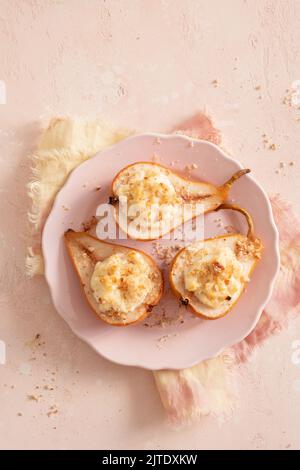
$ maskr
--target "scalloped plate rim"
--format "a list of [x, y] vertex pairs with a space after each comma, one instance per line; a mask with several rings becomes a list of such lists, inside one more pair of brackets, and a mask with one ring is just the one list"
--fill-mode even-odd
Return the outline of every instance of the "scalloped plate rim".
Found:
[[[47, 230], [54, 216], [56, 207], [59, 205], [62, 194], [66, 187], [71, 184], [73, 175], [80, 171], [83, 166], [88, 164], [104, 152], [117, 147], [133, 139], [149, 137], [162, 140], [169, 139], [178, 139], [205, 145], [210, 146], [217, 150], [223, 158], [236, 166], [237, 170], [244, 168], [241, 163], [225, 153], [223, 149], [213, 143], [205, 140], [193, 138], [180, 133], [170, 134], [149, 132], [145, 133], [132, 135], [118, 142], [103, 149], [90, 158], [84, 161], [72, 170], [68, 176], [65, 182], [56, 195], [42, 232], [42, 250], [44, 257], [44, 275], [49, 287], [52, 300], [56, 310], [59, 314], [68, 324], [75, 335], [88, 344], [99, 354], [106, 359], [114, 363], [129, 366], [138, 367], [151, 370], [159, 370], [166, 369], [177, 370], [183, 367], [173, 366], [169, 362], [163, 363], [158, 367], [156, 363], [145, 364], [138, 361], [123, 361], [120, 359], [116, 360], [104, 352], [98, 350], [90, 339], [83, 335], [67, 321], [61, 313], [56, 301], [48, 271], [48, 263], [46, 254], [47, 252], [45, 242]], [[274, 261], [273, 276], [270, 280], [267, 292], [265, 298], [253, 319], [252, 324], [236, 342], [240, 342], [251, 333], [259, 320], [265, 306], [270, 299], [280, 266], [279, 235], [273, 216], [271, 204], [266, 192], [252, 175], [245, 176], [252, 181], [264, 197], [265, 202], [268, 210], [268, 222], [273, 232]], [[236, 343], [226, 344], [216, 350], [214, 354], [201, 359], [201, 361], [217, 356], [225, 349]], [[199, 360], [189, 361], [184, 367], [191, 367], [199, 363]]]

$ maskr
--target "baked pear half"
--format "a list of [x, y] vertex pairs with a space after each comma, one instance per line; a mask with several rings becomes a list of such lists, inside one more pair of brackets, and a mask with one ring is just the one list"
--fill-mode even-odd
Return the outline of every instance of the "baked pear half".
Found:
[[110, 325], [121, 326], [129, 325], [145, 318], [159, 301], [163, 292], [163, 278], [162, 274], [151, 257], [141, 251], [127, 247], [109, 243], [98, 239], [84, 232], [76, 232], [68, 229], [64, 236], [66, 247], [80, 281], [86, 298], [89, 304], [98, 317]]
[[115, 177], [112, 184], [112, 194], [110, 201], [116, 208], [115, 215], [118, 225], [129, 238], [140, 240], [152, 240], [160, 238], [172, 231], [177, 227], [201, 214], [214, 210], [226, 200], [229, 190], [237, 179], [251, 171], [247, 169], [238, 170], [228, 181], [219, 187], [212, 184], [199, 181], [192, 181], [159, 164], [150, 162], [138, 162], [123, 168]]
[[224, 316], [231, 310], [240, 297], [262, 253], [262, 242], [255, 236], [252, 218], [246, 210], [235, 205], [223, 204], [217, 209], [229, 209], [238, 211], [244, 215], [248, 224], [248, 232], [246, 236], [239, 233], [233, 233], [195, 242], [181, 250], [173, 260], [170, 271], [170, 284], [173, 291], [179, 298], [181, 303], [190, 307], [193, 313], [202, 318], [214, 320]]

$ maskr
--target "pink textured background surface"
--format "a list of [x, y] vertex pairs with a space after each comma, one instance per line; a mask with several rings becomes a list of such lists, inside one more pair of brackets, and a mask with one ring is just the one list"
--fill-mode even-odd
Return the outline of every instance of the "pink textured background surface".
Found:
[[[0, 339], [7, 344], [7, 362], [0, 366], [0, 448], [154, 448], [243, 448], [300, 448], [300, 368], [291, 361], [293, 341], [300, 339], [300, 322], [296, 322], [285, 332], [270, 341], [251, 364], [242, 369], [240, 411], [227, 423], [219, 424], [209, 416], [200, 423], [180, 431], [167, 427], [151, 373], [146, 371], [118, 366], [105, 361], [74, 336], [52, 307], [47, 287], [43, 278], [29, 280], [24, 277], [24, 259], [27, 233], [26, 220], [27, 204], [25, 186], [29, 173], [26, 154], [34, 148], [42, 122], [58, 113], [92, 117], [97, 116], [144, 131], [167, 131], [199, 109], [210, 111], [224, 135], [226, 148], [244, 164], [251, 167], [255, 175], [268, 191], [279, 191], [299, 208], [300, 194], [299, 179], [300, 111], [281, 102], [293, 82], [300, 79], [300, 4], [298, 0], [210, 0], [115, 0], [83, 2], [79, 0], [0, 0], [0, 79], [6, 83], [7, 104], [0, 104], [0, 208], [1, 218], [0, 241], [1, 248]], [[270, 150], [263, 144], [263, 133], [276, 145], [276, 151]], [[28, 344], [37, 333], [41, 334], [41, 347]], [[276, 174], [280, 161], [296, 163]], [[38, 402], [27, 397], [42, 394]], [[53, 405], [59, 412], [47, 416]], [[211, 83], [218, 79], [218, 87]]]

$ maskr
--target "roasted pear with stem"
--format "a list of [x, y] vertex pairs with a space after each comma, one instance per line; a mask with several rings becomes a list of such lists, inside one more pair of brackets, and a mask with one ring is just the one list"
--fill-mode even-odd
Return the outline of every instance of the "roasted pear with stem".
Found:
[[238, 211], [245, 216], [248, 226], [248, 232], [246, 236], [239, 233], [233, 233], [195, 242], [181, 250], [173, 260], [170, 271], [170, 284], [173, 291], [183, 305], [189, 306], [195, 314], [206, 319], [217, 319], [227, 314], [233, 307], [240, 297], [261, 255], [262, 249], [262, 242], [255, 236], [252, 218], [246, 210], [235, 205], [223, 204], [218, 209], [228, 209]]
[[84, 232], [76, 232], [68, 229], [64, 236], [66, 246], [88, 302], [97, 316], [110, 325], [123, 326], [134, 323], [146, 317], [159, 301], [163, 291], [163, 276], [151, 257], [139, 250], [102, 241]]
[[130, 238], [141, 240], [154, 240], [167, 234], [182, 224], [204, 213], [214, 210], [227, 199], [229, 190], [237, 179], [251, 171], [247, 168], [238, 171], [227, 181], [219, 187], [212, 184], [199, 181], [192, 181], [161, 165], [149, 162], [139, 162], [123, 168], [115, 177], [112, 184], [112, 194], [109, 201], [116, 209], [116, 218], [119, 226]]

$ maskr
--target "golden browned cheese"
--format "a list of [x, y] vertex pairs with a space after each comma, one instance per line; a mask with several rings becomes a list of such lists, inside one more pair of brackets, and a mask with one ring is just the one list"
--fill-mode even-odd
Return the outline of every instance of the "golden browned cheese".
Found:
[[123, 196], [127, 197], [128, 204], [140, 203], [143, 202], [147, 205], [156, 203], [163, 204], [172, 204], [180, 202], [180, 198], [177, 196], [176, 191], [166, 172], [162, 172], [160, 168], [155, 166], [146, 167], [146, 165], [143, 170], [138, 171], [134, 171], [134, 168], [128, 170], [126, 177], [124, 176], [122, 180], [122, 185], [118, 189], [117, 194], [119, 197]]
[[218, 307], [229, 298], [233, 297], [235, 293], [241, 289], [241, 285], [247, 280], [247, 276], [245, 276], [242, 264], [237, 259], [235, 254], [231, 248], [227, 247], [218, 248], [211, 245], [209, 248], [203, 248], [195, 252], [190, 253], [184, 270], [184, 281], [186, 290], [193, 293], [201, 302], [209, 307], [214, 308]]
[[116, 253], [104, 260], [96, 263], [91, 279], [90, 284], [93, 294], [99, 305], [100, 310], [107, 312], [111, 310], [122, 313], [127, 313], [133, 310], [140, 305], [141, 305], [153, 287], [153, 282], [151, 279], [151, 271], [149, 265], [145, 260], [141, 254], [134, 251], [130, 251], [127, 253]]

